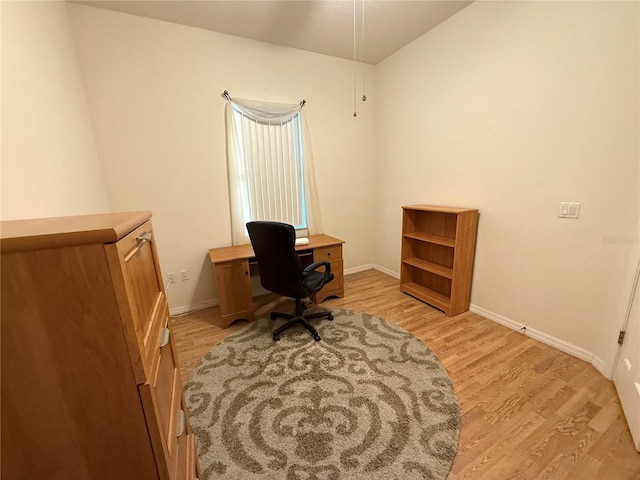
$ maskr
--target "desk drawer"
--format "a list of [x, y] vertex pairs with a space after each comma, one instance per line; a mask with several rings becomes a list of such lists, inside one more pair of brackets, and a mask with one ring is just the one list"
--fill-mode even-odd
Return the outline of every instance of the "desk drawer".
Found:
[[331, 264], [331, 270], [334, 275], [334, 279], [324, 287], [321, 291], [316, 293], [313, 299], [315, 303], [320, 303], [330, 297], [344, 297], [344, 291], [343, 269], [342, 250], [342, 245], [335, 245], [326, 247], [318, 248], [314, 250], [314, 261], [329, 261]]
[[344, 297], [344, 283], [343, 264], [343, 260], [335, 260], [331, 262], [331, 270], [334, 275], [334, 279], [328, 283], [318, 292], [314, 294], [313, 299], [314, 303], [318, 304], [330, 297]]
[[342, 260], [342, 245], [337, 245], [328, 247], [318, 248], [314, 250], [314, 262], [322, 261], [326, 261], [333, 262], [337, 260]]

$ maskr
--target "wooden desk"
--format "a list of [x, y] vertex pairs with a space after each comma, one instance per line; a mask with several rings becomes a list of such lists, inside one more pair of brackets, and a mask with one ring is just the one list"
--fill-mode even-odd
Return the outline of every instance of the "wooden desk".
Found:
[[[246, 244], [235, 246], [209, 249], [209, 257], [215, 268], [218, 296], [221, 318], [221, 325], [224, 329], [237, 319], [255, 320], [255, 307], [253, 303], [251, 284], [251, 276], [259, 275], [258, 265], [251, 244]], [[317, 304], [330, 297], [344, 297], [342, 245], [345, 241], [323, 234], [309, 236], [309, 244], [296, 247], [303, 266], [319, 261], [328, 260], [331, 264], [331, 270], [334, 274], [334, 279], [320, 291], [312, 295], [313, 302]]]

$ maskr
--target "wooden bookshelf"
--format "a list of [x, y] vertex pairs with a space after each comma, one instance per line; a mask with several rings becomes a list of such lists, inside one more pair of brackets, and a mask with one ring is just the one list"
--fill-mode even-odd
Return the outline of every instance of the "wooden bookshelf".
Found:
[[400, 290], [421, 300], [443, 311], [450, 316], [459, 314], [468, 310], [469, 304], [477, 228], [478, 209], [415, 205], [403, 207]]

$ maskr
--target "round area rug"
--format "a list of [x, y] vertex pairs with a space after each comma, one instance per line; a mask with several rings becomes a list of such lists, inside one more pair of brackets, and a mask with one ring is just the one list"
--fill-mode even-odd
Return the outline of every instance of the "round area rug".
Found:
[[323, 340], [316, 342], [300, 325], [287, 330], [277, 343], [271, 339], [274, 323], [267, 319], [257, 321], [232, 334], [203, 357], [184, 389], [191, 426], [196, 437], [203, 480], [224, 479], [376, 480], [445, 479], [456, 454], [460, 421], [458, 404], [450, 379], [436, 356], [421, 342], [407, 331], [374, 316], [348, 310], [334, 310], [335, 321], [319, 320], [313, 322]]

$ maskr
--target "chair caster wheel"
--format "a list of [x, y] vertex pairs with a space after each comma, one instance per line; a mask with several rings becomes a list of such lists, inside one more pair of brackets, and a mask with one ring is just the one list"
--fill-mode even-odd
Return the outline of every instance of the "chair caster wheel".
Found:
[[329, 314], [327, 318], [329, 320], [334, 320], [334, 316], [331, 314]]
[[315, 341], [317, 342], [321, 340], [321, 337], [319, 335], [315, 335], [314, 338]]
[[278, 335], [273, 335], [273, 341], [278, 341], [280, 340], [280, 336]]

